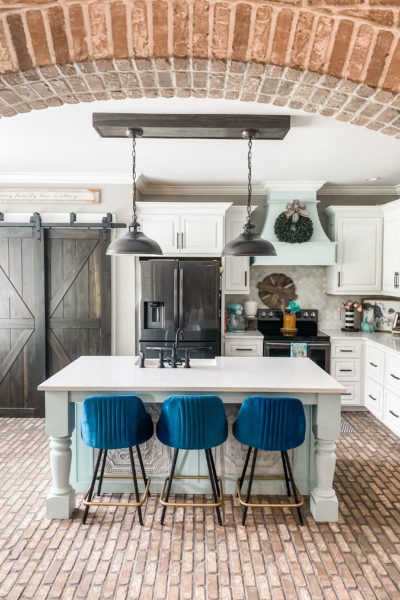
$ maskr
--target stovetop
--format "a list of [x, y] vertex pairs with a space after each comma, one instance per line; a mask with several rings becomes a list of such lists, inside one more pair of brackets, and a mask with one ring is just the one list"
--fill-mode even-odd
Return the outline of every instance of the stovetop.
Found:
[[283, 325], [283, 316], [281, 310], [277, 309], [270, 309], [259, 309], [257, 313], [259, 331], [263, 334], [265, 340], [272, 342], [285, 342], [289, 343], [296, 342], [304, 343], [329, 342], [331, 337], [318, 329], [318, 310], [314, 309], [303, 309], [296, 314], [296, 328], [299, 330], [295, 336], [283, 336], [280, 330]]

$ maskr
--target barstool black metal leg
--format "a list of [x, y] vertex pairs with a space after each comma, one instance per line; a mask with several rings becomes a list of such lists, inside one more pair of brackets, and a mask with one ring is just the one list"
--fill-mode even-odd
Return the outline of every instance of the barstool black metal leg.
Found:
[[215, 486], [217, 491], [217, 495], [218, 495], [220, 490], [219, 485], [218, 478], [216, 470], [215, 463], [212, 451], [213, 450], [209, 449], [209, 454], [211, 465], [215, 483]]
[[[147, 486], [147, 482], [148, 480], [145, 471], [143, 462], [142, 457], [139, 446], [137, 444], [136, 448], [139, 460], [141, 470], [145, 486]], [[150, 497], [150, 492], [149, 490], [148, 496]]]
[[282, 451], [281, 450], [281, 455], [284, 472], [285, 479], [287, 492], [288, 497], [291, 497], [289, 481], [287, 468], [285, 458], [284, 452]]
[[[214, 475], [212, 465], [212, 459], [210, 456], [211, 450], [209, 449], [205, 449], [205, 451], [207, 462], [209, 473], [211, 483], [214, 502], [215, 503], [219, 502], [218, 501], [218, 497], [216, 483], [214, 479]], [[220, 508], [218, 505], [216, 508], [217, 517], [219, 525], [222, 525], [222, 521], [220, 512]]]
[[[288, 470], [289, 476], [291, 482], [294, 498], [296, 503], [300, 502], [299, 501], [295, 485], [292, 471], [287, 451], [284, 452], [285, 456]], [[300, 524], [300, 525], [304, 525], [304, 523], [301, 508], [297, 507], [298, 516]]]
[[[135, 492], [136, 498], [136, 502], [140, 502], [140, 499], [137, 480], [133, 454], [132, 447], [129, 447], [129, 451], [131, 466]], [[141, 525], [143, 525], [143, 520], [142, 515], [141, 508], [139, 505], [137, 508], [139, 519], [140, 526]]]
[[[102, 456], [103, 450], [99, 450], [99, 452], [95, 466], [92, 480], [87, 499], [88, 502], [90, 502], [92, 498], [93, 492], [95, 485], [97, 474], [99, 468], [100, 462]], [[85, 525], [88, 514], [89, 509], [89, 505], [86, 505], [82, 521]]]
[[106, 448], [104, 451], [104, 452], [102, 465], [100, 475], [98, 486], [97, 496], [101, 494], [101, 490], [104, 474], [106, 462], [107, 452], [108, 452]]
[[252, 447], [249, 447], [248, 450], [245, 461], [244, 466], [239, 482], [239, 487], [241, 491], [242, 487], [246, 473], [252, 449]]
[[[258, 450], [257, 448], [254, 448], [254, 452], [251, 467], [249, 482], [246, 499], [246, 503], [248, 503], [250, 499], [251, 491], [254, 475], [257, 456]], [[248, 507], [246, 506], [245, 505], [243, 512], [242, 521], [242, 525], [245, 525], [247, 514]]]
[[[175, 469], [179, 450], [177, 447], [174, 452], [174, 453], [171, 470], [166, 492], [165, 497], [163, 500], [168, 501], [170, 493]], [[163, 526], [165, 517], [167, 507], [163, 505], [163, 508], [161, 518], [161, 523]]]

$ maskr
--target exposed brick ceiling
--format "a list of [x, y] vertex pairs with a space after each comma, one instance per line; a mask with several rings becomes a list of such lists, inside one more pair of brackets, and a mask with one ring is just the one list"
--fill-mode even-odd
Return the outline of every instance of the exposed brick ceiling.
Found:
[[27, 2], [0, 0], [0, 115], [7, 116], [66, 103], [112, 98], [169, 96], [227, 98], [278, 104], [330, 116], [400, 137], [400, 0], [317, 0], [255, 1], [251, 2], [198, 0], [113, 0], [100, 2], [65, 0], [54, 1], [34, 0]]

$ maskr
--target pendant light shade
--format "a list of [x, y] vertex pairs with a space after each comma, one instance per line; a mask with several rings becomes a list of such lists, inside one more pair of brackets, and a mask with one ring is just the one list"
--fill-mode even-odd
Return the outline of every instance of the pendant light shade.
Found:
[[125, 255], [129, 254], [138, 255], [162, 255], [162, 250], [157, 242], [149, 238], [142, 232], [137, 229], [141, 226], [136, 222], [132, 222], [129, 227], [129, 231], [121, 237], [111, 243], [106, 252], [107, 255]]
[[222, 253], [223, 256], [248, 256], [252, 257], [257, 256], [276, 256], [276, 251], [272, 243], [260, 237], [260, 235], [251, 231], [251, 228], [255, 226], [251, 222], [245, 224], [243, 233], [226, 244]]
[[252, 139], [257, 137], [258, 132], [255, 130], [245, 130], [242, 135], [243, 138], [248, 139], [248, 188], [247, 211], [247, 218], [244, 227], [243, 233], [226, 244], [222, 252], [222, 256], [276, 256], [276, 251], [272, 243], [264, 239], [258, 234], [254, 232], [254, 225], [251, 220], [251, 206], [252, 188], [251, 177]]
[[143, 133], [143, 129], [127, 129], [126, 134], [132, 138], [132, 163], [133, 185], [133, 219], [126, 234], [112, 242], [109, 246], [106, 252], [107, 255], [162, 255], [162, 250], [157, 242], [147, 237], [144, 233], [140, 231], [140, 225], [137, 220], [136, 207], [136, 137], [140, 137]]

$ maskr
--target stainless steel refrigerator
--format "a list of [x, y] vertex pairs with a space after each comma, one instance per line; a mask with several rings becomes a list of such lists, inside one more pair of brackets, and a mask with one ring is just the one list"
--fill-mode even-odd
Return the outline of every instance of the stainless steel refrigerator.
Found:
[[141, 300], [140, 307], [140, 333], [139, 345], [146, 357], [158, 357], [158, 351], [152, 348], [172, 346], [178, 328], [183, 329], [184, 339], [179, 342], [180, 356], [184, 355], [184, 349], [189, 347], [191, 358], [209, 358], [220, 354], [220, 260], [166, 259], [140, 259]]

